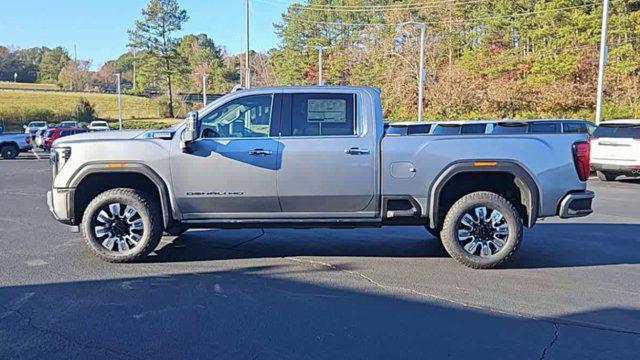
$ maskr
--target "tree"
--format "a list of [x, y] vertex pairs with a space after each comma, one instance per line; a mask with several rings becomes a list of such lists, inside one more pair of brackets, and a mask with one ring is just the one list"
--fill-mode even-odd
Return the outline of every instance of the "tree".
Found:
[[57, 47], [48, 51], [43, 54], [42, 59], [38, 67], [38, 81], [45, 83], [57, 83], [60, 72], [65, 66], [70, 59], [66, 50], [61, 47]]
[[95, 119], [96, 113], [94, 106], [89, 102], [89, 100], [82, 96], [79, 101], [74, 110], [74, 118], [81, 122], [90, 122]]
[[58, 78], [58, 84], [62, 87], [66, 87], [70, 90], [77, 91], [84, 91], [88, 90], [92, 82], [92, 74], [90, 71], [91, 62], [83, 60], [73, 61], [73, 60], [67, 62], [60, 72]]
[[174, 116], [173, 101], [173, 86], [172, 79], [176, 74], [176, 70], [181, 66], [180, 55], [177, 50], [177, 39], [173, 37], [174, 33], [182, 29], [182, 25], [189, 19], [185, 10], [180, 9], [176, 0], [151, 0], [146, 8], [142, 10], [142, 19], [136, 21], [134, 30], [129, 31], [131, 46], [145, 50], [147, 55], [144, 66], [146, 70], [164, 80], [166, 84], [168, 93], [167, 114], [170, 118]]

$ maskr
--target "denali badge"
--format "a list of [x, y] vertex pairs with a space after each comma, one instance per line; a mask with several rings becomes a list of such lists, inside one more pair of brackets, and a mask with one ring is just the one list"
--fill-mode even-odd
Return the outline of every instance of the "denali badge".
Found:
[[202, 192], [194, 191], [192, 192], [187, 192], [186, 195], [189, 196], [196, 196], [194, 197], [203, 196], [205, 197], [210, 196], [240, 196], [244, 195], [244, 192], [235, 191], [229, 192], [220, 192], [216, 191]]

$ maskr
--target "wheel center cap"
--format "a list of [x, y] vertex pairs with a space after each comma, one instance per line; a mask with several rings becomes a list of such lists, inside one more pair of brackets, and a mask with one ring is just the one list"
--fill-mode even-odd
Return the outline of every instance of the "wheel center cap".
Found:
[[126, 224], [121, 220], [117, 220], [113, 223], [112, 227], [114, 232], [118, 235], [125, 235], [128, 231], [129, 229], [127, 224]]

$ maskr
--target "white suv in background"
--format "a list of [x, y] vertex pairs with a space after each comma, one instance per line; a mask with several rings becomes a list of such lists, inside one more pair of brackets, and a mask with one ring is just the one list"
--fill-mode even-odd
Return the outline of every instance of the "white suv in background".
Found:
[[597, 173], [599, 179], [603, 181], [612, 181], [621, 175], [636, 177], [640, 176], [640, 120], [610, 120], [602, 123], [596, 130], [591, 141], [591, 161], [592, 167]]
[[93, 131], [108, 131], [111, 129], [106, 121], [92, 121], [88, 127], [88, 129], [89, 129]]

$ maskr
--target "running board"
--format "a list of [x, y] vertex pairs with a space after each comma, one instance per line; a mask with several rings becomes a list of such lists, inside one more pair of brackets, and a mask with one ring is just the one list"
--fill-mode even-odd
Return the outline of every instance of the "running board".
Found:
[[370, 219], [354, 218], [349, 218], [331, 219], [323, 218], [315, 219], [310, 218], [306, 219], [227, 219], [185, 220], [180, 222], [191, 228], [290, 228], [349, 228], [372, 227], [379, 227], [383, 225], [379, 218]]

